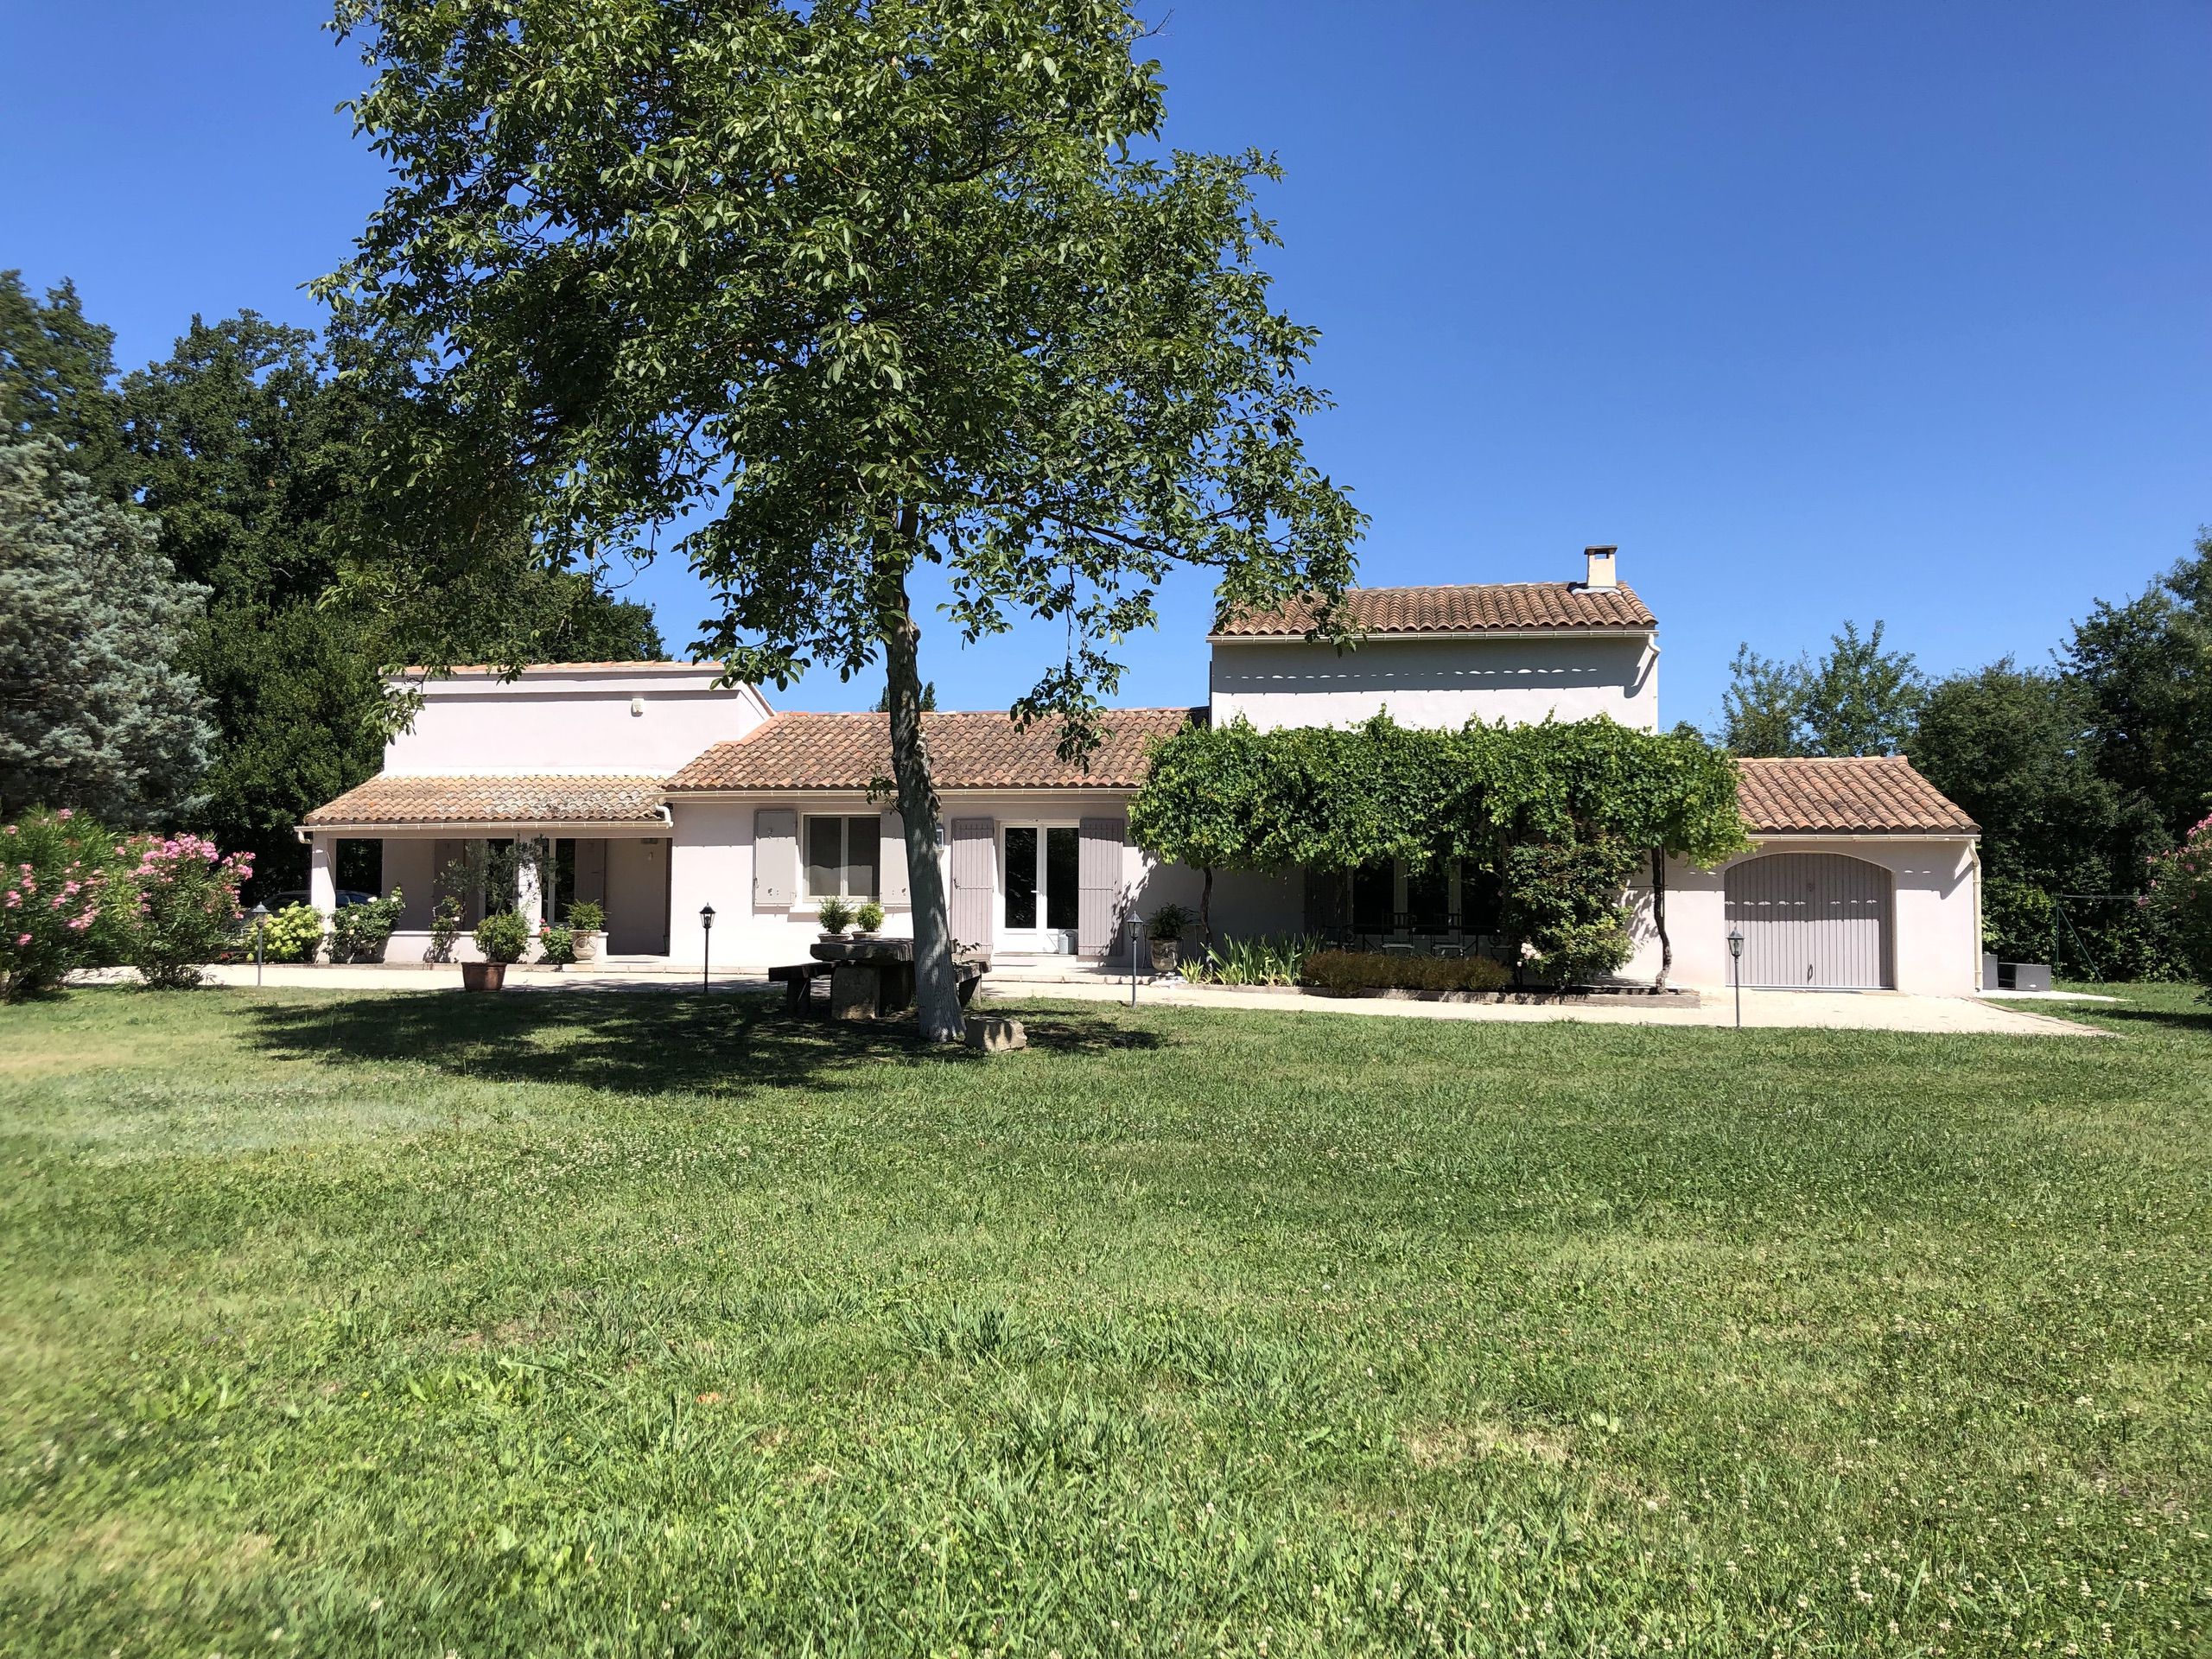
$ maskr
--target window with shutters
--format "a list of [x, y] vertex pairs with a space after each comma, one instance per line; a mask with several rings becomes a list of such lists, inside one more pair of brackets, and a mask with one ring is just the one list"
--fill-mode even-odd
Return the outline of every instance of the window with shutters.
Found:
[[804, 875], [807, 896], [817, 899], [835, 897], [860, 899], [880, 897], [880, 819], [876, 814], [864, 817], [816, 816], [804, 819]]

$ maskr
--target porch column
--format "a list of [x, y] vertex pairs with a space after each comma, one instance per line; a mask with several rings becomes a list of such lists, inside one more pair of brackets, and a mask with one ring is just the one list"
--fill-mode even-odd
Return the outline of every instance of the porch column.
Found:
[[518, 859], [518, 881], [517, 908], [525, 921], [533, 938], [544, 918], [544, 872], [542, 863], [535, 859]]
[[327, 918], [336, 910], [334, 869], [335, 837], [324, 834], [313, 834], [310, 838], [309, 903], [320, 913]]

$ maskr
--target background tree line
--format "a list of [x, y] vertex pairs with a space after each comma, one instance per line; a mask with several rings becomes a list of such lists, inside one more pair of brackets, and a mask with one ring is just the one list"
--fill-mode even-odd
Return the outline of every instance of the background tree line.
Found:
[[113, 823], [188, 829], [254, 855], [257, 888], [304, 886], [306, 854], [290, 832], [306, 811], [362, 781], [379, 765], [383, 736], [380, 669], [399, 662], [656, 659], [666, 655], [648, 607], [613, 598], [590, 574], [545, 568], [519, 541], [460, 583], [438, 578], [416, 587], [429, 601], [410, 606], [363, 597], [365, 568], [381, 575], [387, 601], [418, 562], [367, 495], [375, 432], [393, 419], [407, 389], [359, 340], [274, 323], [249, 311], [211, 325], [195, 315], [167, 358], [119, 376], [111, 330], [86, 318], [70, 283], [35, 296], [15, 271], [0, 271], [0, 813], [38, 804], [82, 809]]
[[2049, 667], [2023, 666], [2010, 657], [1980, 669], [1936, 679], [1922, 672], [1911, 654], [1887, 648], [1879, 622], [1864, 637], [1848, 622], [1821, 655], [1784, 663], [1739, 649], [1717, 741], [1743, 756], [1902, 754], [1982, 825], [1986, 930], [1990, 947], [2012, 958], [2043, 960], [2056, 950], [2065, 969], [2113, 977], [2165, 976], [2181, 969], [2156, 912], [2139, 906], [2152, 858], [2177, 845], [2212, 808], [2212, 531], [2200, 531], [2193, 552], [2132, 601], [2099, 603], [2053, 652]]

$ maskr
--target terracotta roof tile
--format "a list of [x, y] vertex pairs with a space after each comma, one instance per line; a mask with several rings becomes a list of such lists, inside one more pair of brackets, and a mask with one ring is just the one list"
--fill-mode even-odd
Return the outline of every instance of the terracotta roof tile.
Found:
[[1903, 756], [1823, 759], [1747, 759], [1739, 760], [1739, 808], [1752, 833], [1977, 834], [1974, 821], [1919, 774]]
[[[1106, 710], [1103, 715], [1105, 739], [1084, 767], [1058, 758], [1058, 722], [1046, 719], [1023, 729], [1001, 712], [934, 712], [923, 716], [934, 783], [939, 789], [1100, 787], [1134, 787], [1143, 780], [1147, 741], [1173, 734], [1194, 716], [1189, 709]], [[670, 780], [671, 791], [738, 789], [863, 789], [892, 772], [887, 716], [880, 714], [778, 713], [741, 740], [715, 745]]]
[[[1356, 629], [1372, 634], [1459, 633], [1528, 630], [1644, 629], [1656, 627], [1656, 619], [1632, 590], [1625, 587], [1593, 591], [1577, 582], [1482, 584], [1347, 589], [1344, 607]], [[1217, 636], [1262, 638], [1298, 637], [1311, 631], [1319, 611], [1317, 601], [1297, 601], [1277, 611], [1234, 615], [1216, 629]]]
[[666, 779], [648, 776], [390, 776], [380, 774], [307, 816], [306, 825], [455, 823], [660, 823]]

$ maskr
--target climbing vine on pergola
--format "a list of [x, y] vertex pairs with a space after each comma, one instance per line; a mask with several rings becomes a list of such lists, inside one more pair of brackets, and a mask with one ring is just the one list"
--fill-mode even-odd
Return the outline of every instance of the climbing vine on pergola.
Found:
[[1524, 887], [1586, 868], [1595, 895], [1580, 906], [1618, 908], [1619, 872], [1649, 855], [1663, 938], [1663, 861], [1669, 855], [1709, 866], [1746, 849], [1733, 760], [1688, 729], [1651, 733], [1605, 720], [1439, 730], [1403, 728], [1383, 714], [1351, 728], [1299, 728], [1262, 732], [1241, 719], [1221, 727], [1192, 726], [1155, 746], [1149, 778], [1130, 805], [1131, 837], [1149, 854], [1211, 874], [1216, 870], [1348, 869], [1396, 859], [1417, 869], [1436, 860], [1459, 860], [1499, 875], [1513, 906], [1516, 874]]

